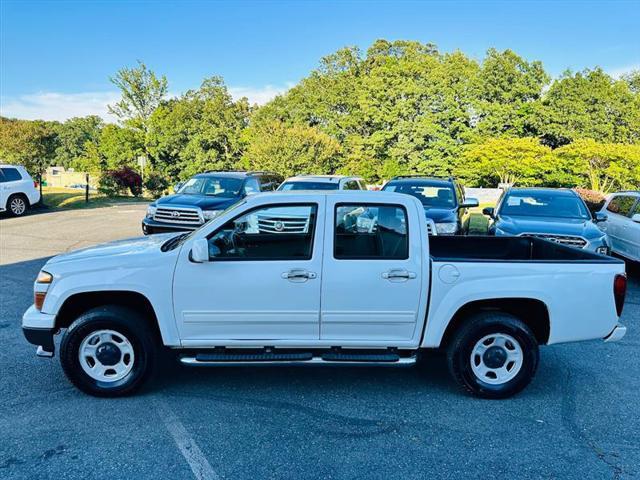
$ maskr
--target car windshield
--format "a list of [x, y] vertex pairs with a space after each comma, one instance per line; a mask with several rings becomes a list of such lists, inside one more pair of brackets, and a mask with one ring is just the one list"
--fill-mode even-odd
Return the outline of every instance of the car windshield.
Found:
[[397, 183], [389, 182], [381, 190], [407, 194], [411, 195], [419, 199], [425, 208], [455, 208], [455, 197], [453, 188], [448, 185], [432, 185], [421, 183], [422, 184]]
[[176, 193], [180, 194], [204, 195], [226, 198], [231, 198], [239, 196], [243, 183], [243, 179], [239, 178], [205, 176], [201, 177], [193, 177], [186, 182]]
[[337, 190], [340, 184], [336, 183], [322, 182], [302, 181], [292, 181], [290, 182], [286, 182], [282, 184], [279, 190], [283, 191], [300, 190]]
[[500, 208], [499, 214], [503, 215], [524, 216], [590, 219], [590, 215], [584, 203], [575, 195], [560, 194], [553, 192], [519, 193], [513, 192], [508, 194], [503, 201]]

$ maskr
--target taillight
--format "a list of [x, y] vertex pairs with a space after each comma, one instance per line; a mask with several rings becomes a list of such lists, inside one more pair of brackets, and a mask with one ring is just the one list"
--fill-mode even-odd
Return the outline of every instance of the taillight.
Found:
[[621, 316], [624, 304], [627, 286], [627, 278], [625, 274], [617, 274], [614, 279], [613, 289], [617, 314], [619, 316]]

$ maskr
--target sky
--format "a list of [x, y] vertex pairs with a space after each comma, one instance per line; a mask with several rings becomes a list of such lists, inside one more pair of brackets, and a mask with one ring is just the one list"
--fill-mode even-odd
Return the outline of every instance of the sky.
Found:
[[551, 76], [558, 76], [567, 69], [578, 70], [600, 66], [614, 76], [640, 68], [640, 0], [454, 1], [268, 1], [168, 1], [81, 0], [69, 1], [0, 0], [0, 115], [28, 119], [59, 120], [96, 113], [109, 121], [106, 106], [118, 100], [119, 94], [109, 80], [121, 67], [134, 66], [141, 59], [156, 73], [167, 75], [170, 92], [175, 95], [199, 86], [203, 78], [221, 74], [235, 99], [245, 95], [253, 103], [262, 104], [291, 87], [317, 66], [320, 58], [345, 46], [358, 46], [364, 50], [378, 38], [412, 40], [435, 43], [442, 52], [460, 50], [480, 61], [488, 48], [511, 49], [528, 60], [541, 60]]

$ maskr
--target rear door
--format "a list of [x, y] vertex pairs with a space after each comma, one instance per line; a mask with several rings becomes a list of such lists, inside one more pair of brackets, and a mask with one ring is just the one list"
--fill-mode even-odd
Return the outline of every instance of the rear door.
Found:
[[323, 277], [320, 326], [320, 339], [342, 345], [356, 344], [360, 342], [369, 346], [418, 344], [419, 338], [418, 325], [421, 295], [428, 287], [428, 278], [423, 278], [421, 238], [418, 225], [409, 225], [409, 218], [416, 219], [418, 214], [412, 202], [399, 202], [395, 204], [379, 204], [367, 202], [353, 202], [346, 196], [327, 196], [327, 216], [324, 243]]

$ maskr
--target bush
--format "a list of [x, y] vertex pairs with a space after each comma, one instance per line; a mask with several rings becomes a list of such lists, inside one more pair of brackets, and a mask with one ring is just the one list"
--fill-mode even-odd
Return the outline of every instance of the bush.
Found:
[[160, 197], [168, 189], [169, 183], [167, 179], [160, 174], [156, 172], [150, 172], [146, 177], [144, 181], [144, 188], [151, 193], [154, 198]]
[[129, 167], [124, 166], [116, 170], [109, 170], [104, 173], [100, 179], [98, 187], [98, 191], [99, 191], [107, 196], [113, 196], [126, 194], [127, 189], [133, 196], [138, 196], [142, 194], [142, 180], [139, 174]]
[[580, 188], [574, 189], [580, 196], [584, 201], [589, 209], [592, 213], [596, 212], [600, 210], [604, 204], [606, 199], [604, 195], [597, 191], [586, 189]]

